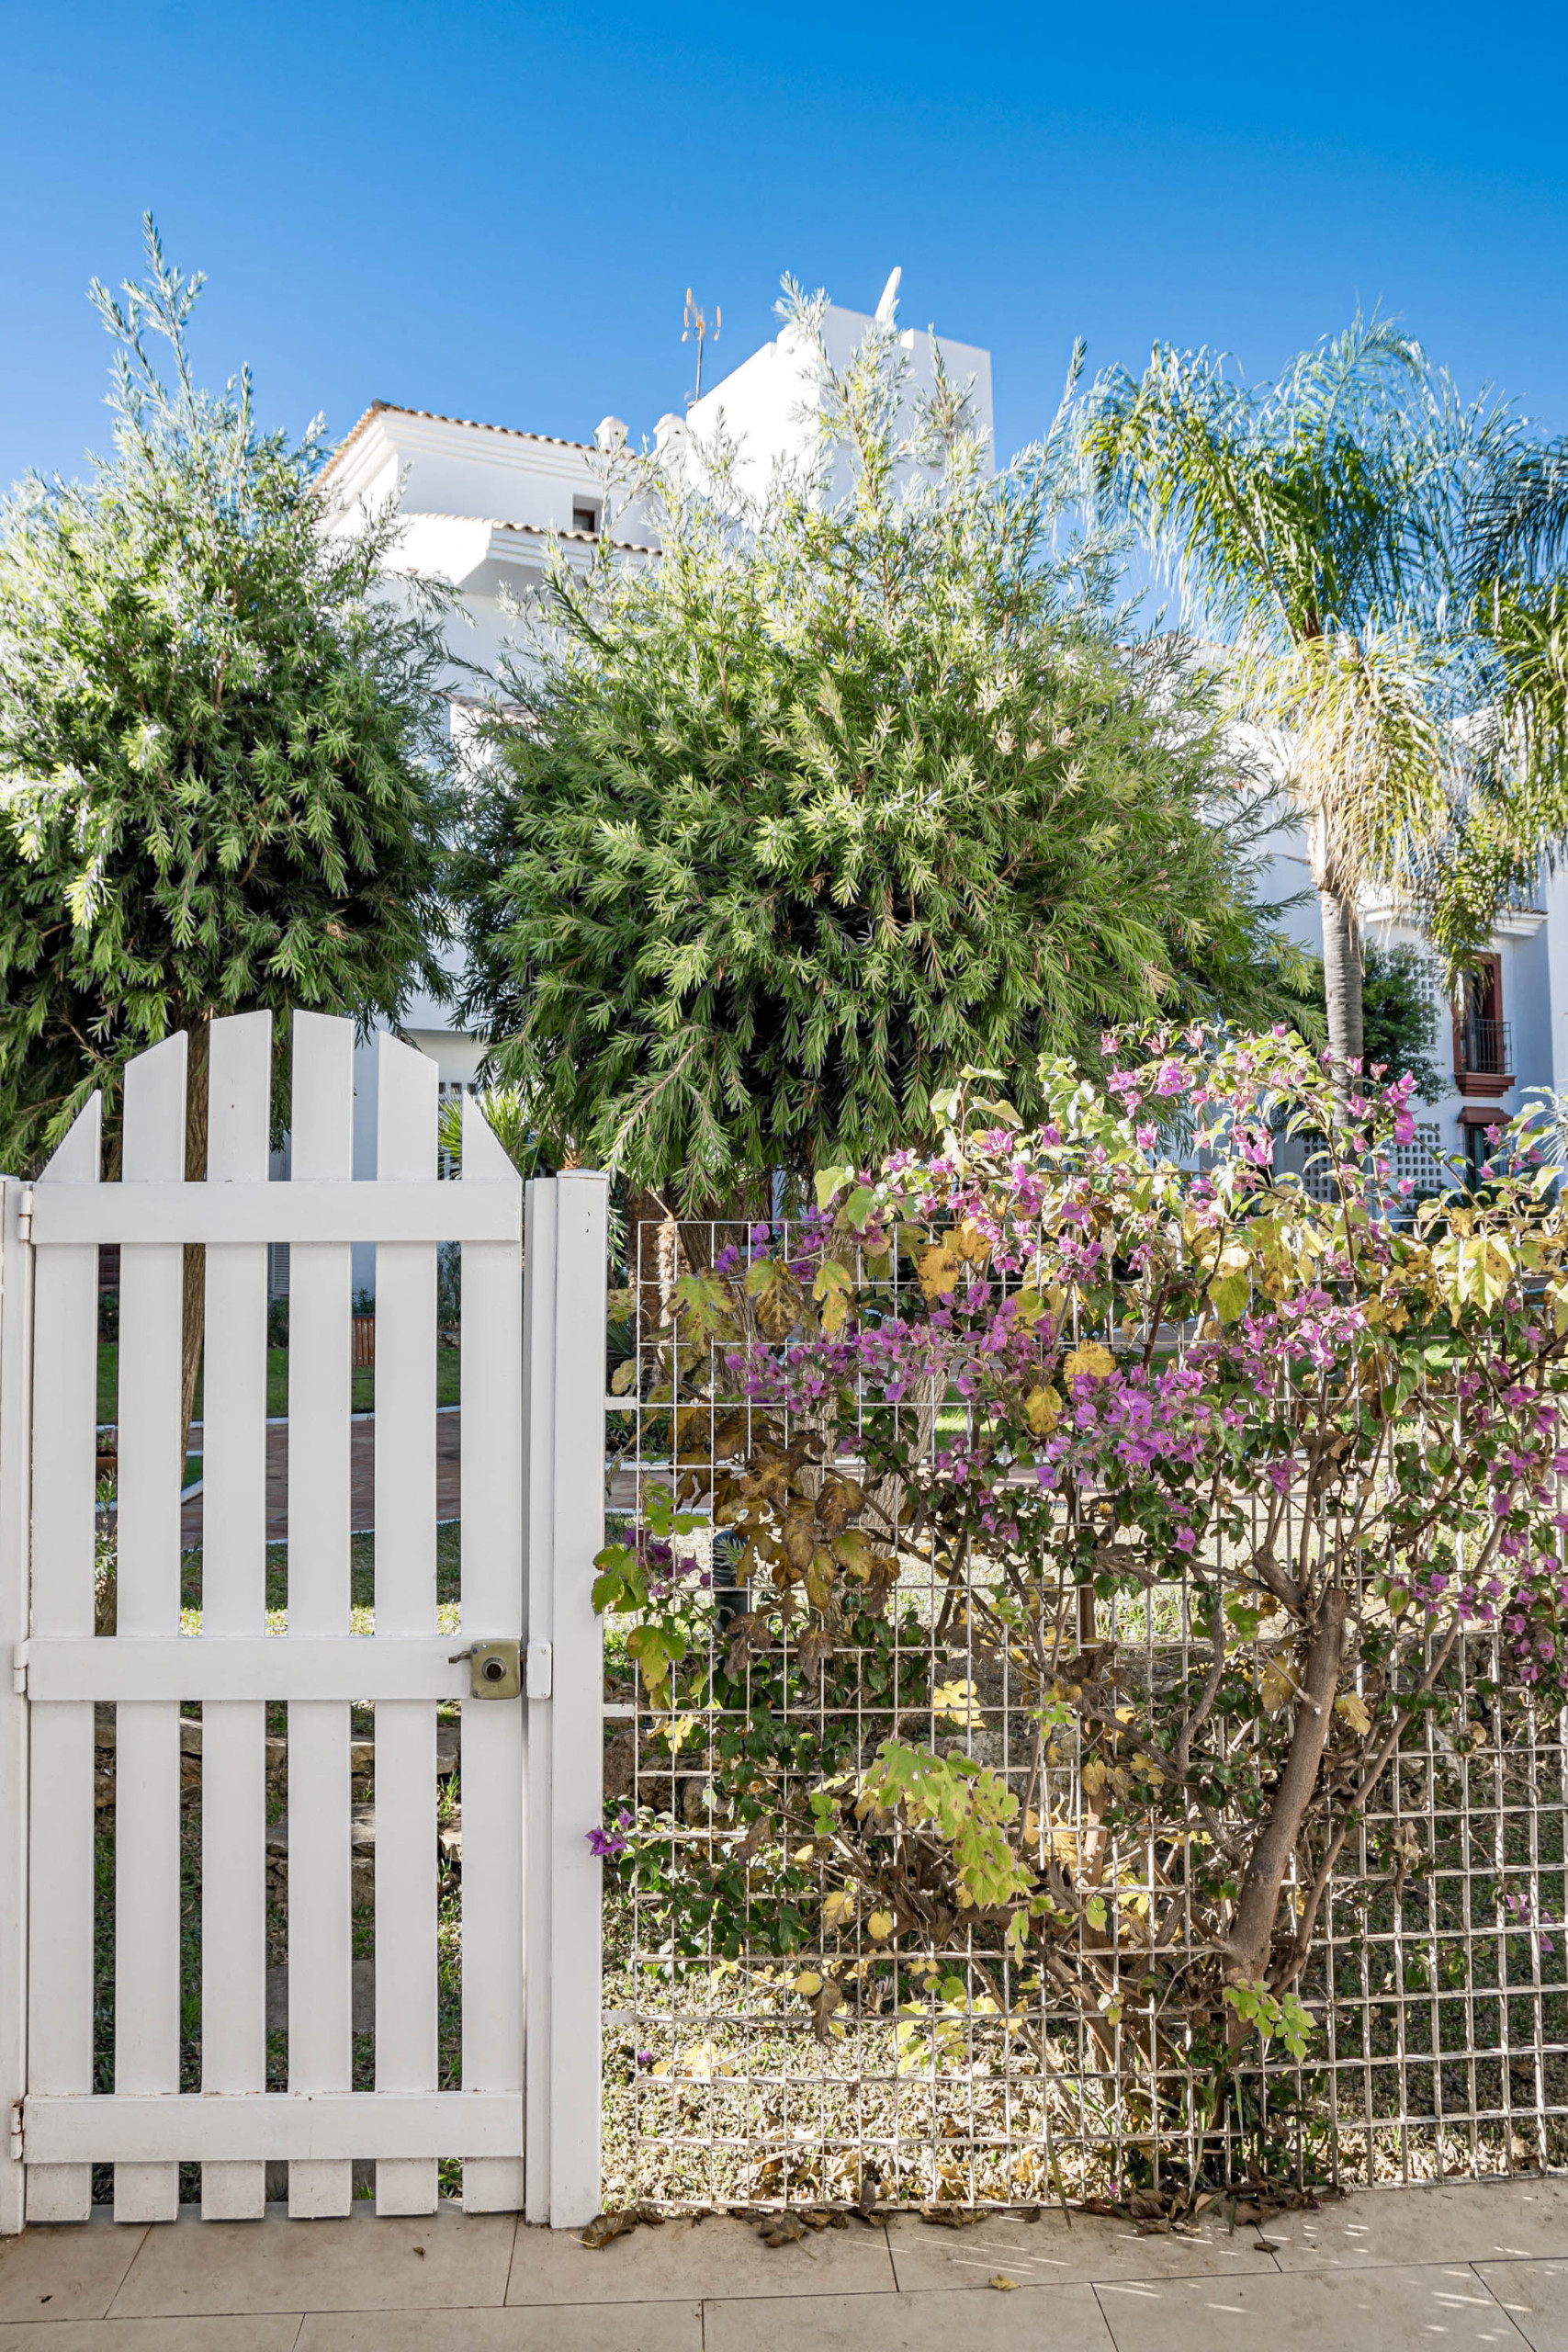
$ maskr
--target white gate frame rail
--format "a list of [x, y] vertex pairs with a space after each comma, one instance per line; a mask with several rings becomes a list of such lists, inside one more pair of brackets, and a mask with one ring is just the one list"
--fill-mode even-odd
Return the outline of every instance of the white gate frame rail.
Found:
[[604, 1354], [607, 1180], [601, 1174], [572, 1171], [528, 1184], [525, 1196], [525, 1374], [524, 1392], [528, 1639], [526, 1920], [525, 2218], [531, 2222], [581, 2227], [600, 2205], [602, 2077], [602, 1867], [587, 1839], [603, 1814], [603, 1626], [592, 1605], [592, 1559], [604, 1542]]
[[21, 2120], [26, 2086], [28, 1757], [28, 1704], [16, 1676], [5, 1669], [28, 1625], [31, 1252], [27, 1244], [27, 1208], [31, 1190], [15, 1178], [0, 1177], [0, 2110], [6, 2135], [0, 2155], [0, 2237], [17, 2233], [24, 2224], [25, 2191]]

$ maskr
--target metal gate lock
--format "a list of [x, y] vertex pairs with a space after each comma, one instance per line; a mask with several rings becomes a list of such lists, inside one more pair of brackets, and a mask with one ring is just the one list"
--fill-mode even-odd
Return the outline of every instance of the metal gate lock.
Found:
[[520, 1697], [522, 1687], [520, 1645], [515, 1639], [476, 1643], [450, 1657], [449, 1663], [468, 1660], [470, 1669], [470, 1695], [478, 1699], [511, 1699]]

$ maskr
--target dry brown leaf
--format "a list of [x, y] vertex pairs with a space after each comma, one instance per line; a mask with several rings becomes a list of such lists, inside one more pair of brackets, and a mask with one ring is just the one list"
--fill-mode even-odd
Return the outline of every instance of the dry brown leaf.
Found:
[[849, 1521], [858, 1516], [864, 1506], [864, 1492], [857, 1481], [834, 1474], [825, 1479], [815, 1507], [817, 1520], [830, 1537], [840, 1535]]
[[838, 1573], [838, 1565], [830, 1552], [820, 1548], [815, 1551], [806, 1572], [806, 1589], [808, 1600], [815, 1609], [825, 1614], [830, 1605]]

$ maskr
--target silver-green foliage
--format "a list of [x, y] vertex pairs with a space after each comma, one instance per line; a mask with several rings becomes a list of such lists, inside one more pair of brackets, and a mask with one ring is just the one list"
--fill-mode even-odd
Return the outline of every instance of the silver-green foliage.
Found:
[[500, 786], [479, 800], [472, 842], [469, 1016], [496, 1038], [495, 1066], [525, 1092], [547, 1152], [576, 1153], [694, 1207], [755, 1195], [768, 1170], [876, 1157], [926, 1124], [930, 1099], [964, 1065], [1000, 1067], [1032, 1109], [1040, 1052], [1091, 1050], [1101, 1023], [1165, 1007], [1269, 1016], [1274, 946], [1248, 896], [1246, 856], [1214, 817], [1235, 778], [1205, 680], [1154, 647], [1119, 644], [1108, 541], [1066, 542], [1072, 490], [1065, 411], [1044, 440], [992, 476], [956, 386], [914, 401], [894, 328], [877, 325], [842, 370], [829, 364], [813, 304], [795, 299], [789, 331], [815, 341], [823, 441], [818, 465], [752, 496], [733, 449], [648, 468], [631, 484], [663, 542], [657, 561], [617, 569], [606, 550], [588, 580], [558, 568], [511, 689], [517, 707], [495, 729]]
[[[192, 379], [186, 329], [202, 281], [168, 266], [149, 221], [147, 283], [93, 296], [116, 345], [114, 452], [78, 484], [30, 478], [0, 510], [0, 1165], [30, 1165], [56, 1138], [93, 1086], [105, 1085], [112, 1117], [118, 1069], [131, 1054], [215, 1012], [304, 1005], [369, 1021], [397, 1014], [414, 983], [436, 987], [446, 756], [440, 636], [431, 611], [376, 592], [397, 527], [389, 514], [334, 522], [323, 487], [321, 421], [296, 444], [256, 424], [248, 375], [209, 396]], [[154, 334], [171, 346], [173, 382], [163, 380], [149, 347]]]

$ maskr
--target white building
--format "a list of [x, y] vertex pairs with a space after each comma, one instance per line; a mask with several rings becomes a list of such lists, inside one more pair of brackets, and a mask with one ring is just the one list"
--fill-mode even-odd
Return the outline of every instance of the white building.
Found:
[[[515, 610], [541, 582], [552, 550], [586, 568], [603, 535], [631, 561], [657, 554], [657, 539], [642, 513], [613, 486], [615, 455], [628, 438], [624, 421], [606, 415], [590, 441], [577, 441], [378, 401], [366, 410], [332, 458], [326, 475], [344, 511], [397, 501], [404, 525], [398, 568], [452, 584], [461, 611], [448, 632], [455, 729], [486, 698], [518, 630]], [[739, 447], [743, 485], [761, 490], [774, 465], [794, 468], [811, 457], [818, 436], [811, 413], [818, 390], [809, 349], [799, 332], [788, 325], [685, 411], [658, 418], [650, 436], [661, 451], [705, 445], [721, 434]], [[916, 329], [900, 331], [912, 393], [934, 387], [936, 349], [955, 387], [973, 381], [970, 417], [989, 447], [993, 433], [989, 352]], [[411, 1005], [404, 1034], [439, 1065], [443, 1093], [472, 1083], [483, 1057], [485, 1040], [457, 1027], [446, 1006], [422, 995]], [[355, 1070], [355, 1174], [375, 1172], [376, 1053], [362, 1046]], [[822, 318], [822, 335], [833, 364], [846, 362], [874, 317], [829, 304]], [[355, 1283], [373, 1285], [373, 1252], [356, 1252]], [[890, 322], [899, 273], [893, 273], [876, 315]]]
[[[482, 698], [517, 630], [510, 609], [541, 582], [549, 549], [586, 565], [603, 533], [633, 561], [657, 554], [655, 533], [634, 506], [620, 504], [611, 483], [614, 454], [627, 439], [622, 420], [607, 415], [591, 440], [576, 441], [377, 401], [362, 415], [332, 460], [327, 475], [347, 505], [399, 500], [406, 526], [400, 562], [409, 571], [441, 577], [456, 588], [464, 617], [449, 631], [455, 720]], [[1437, 1061], [1454, 1071], [1453, 1089], [1438, 1103], [1416, 1105], [1422, 1142], [1408, 1169], [1420, 1179], [1435, 1172], [1430, 1153], [1463, 1154], [1490, 1123], [1513, 1114], [1527, 1086], [1568, 1081], [1568, 876], [1553, 881], [1540, 906], [1511, 912], [1498, 923], [1464, 1021], [1440, 1009]], [[760, 490], [773, 467], [808, 460], [816, 447], [816, 380], [810, 351], [798, 330], [787, 326], [679, 415], [659, 418], [651, 436], [662, 451], [723, 435], [737, 446], [741, 485]], [[955, 385], [972, 381], [971, 415], [990, 446], [993, 411], [989, 352], [912, 329], [899, 333], [912, 388], [931, 389], [936, 350]], [[407, 1034], [439, 1064], [444, 1089], [470, 1084], [483, 1057], [484, 1040], [457, 1029], [444, 1007], [425, 998], [412, 1006]], [[1307, 895], [1289, 920], [1303, 944], [1321, 953], [1321, 931], [1303, 841], [1282, 834], [1273, 866], [1271, 896]], [[375, 1056], [363, 1052], [357, 1068], [356, 1170], [374, 1169]], [[872, 322], [872, 315], [829, 305], [821, 324], [829, 359], [842, 367]], [[1416, 935], [1384, 909], [1367, 907], [1368, 936], [1390, 943]], [[893, 273], [875, 316], [892, 320], [898, 274]]]
[[[1434, 960], [1431, 973], [1438, 1023], [1430, 1059], [1452, 1082], [1435, 1102], [1416, 1100], [1417, 1144], [1401, 1155], [1399, 1173], [1412, 1175], [1424, 1189], [1450, 1182], [1454, 1159], [1475, 1167], [1487, 1156], [1486, 1129], [1515, 1115], [1530, 1087], [1568, 1085], [1568, 877], [1553, 877], [1536, 904], [1507, 909], [1499, 915], [1478, 970], [1469, 978], [1461, 1011], [1443, 998]], [[1321, 956], [1323, 934], [1316, 891], [1313, 888], [1304, 833], [1293, 826], [1282, 831], [1269, 870], [1269, 895], [1281, 901], [1305, 894], [1285, 918], [1285, 928], [1309, 953]], [[1419, 932], [1388, 899], [1368, 894], [1360, 907], [1363, 938], [1378, 946], [1425, 945]]]

